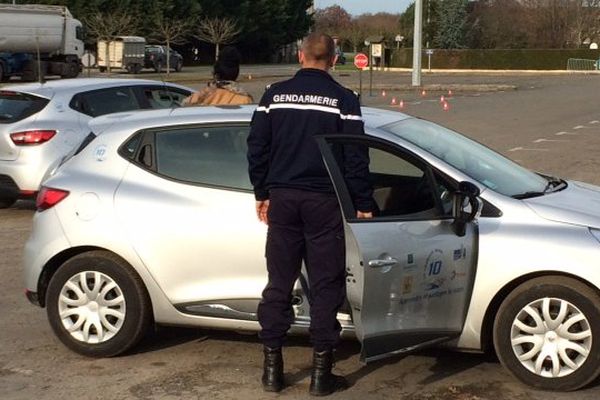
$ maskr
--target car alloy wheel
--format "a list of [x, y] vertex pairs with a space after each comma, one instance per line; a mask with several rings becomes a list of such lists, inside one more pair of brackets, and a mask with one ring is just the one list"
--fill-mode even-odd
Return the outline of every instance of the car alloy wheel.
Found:
[[538, 376], [552, 378], [568, 376], [582, 366], [590, 354], [592, 343], [592, 334], [589, 321], [581, 311], [571, 303], [561, 299], [545, 297], [531, 302], [520, 311], [514, 321], [511, 332], [511, 339], [513, 351], [523, 366]]
[[107, 342], [118, 333], [122, 326], [126, 315], [126, 304], [122, 289], [118, 285], [111, 277], [96, 271], [83, 271], [74, 275], [63, 285], [58, 302], [59, 312], [63, 326], [76, 340], [89, 344]]
[[79, 354], [96, 357], [109, 357], [123, 353], [139, 342], [148, 329], [152, 320], [152, 309], [149, 297], [141, 278], [129, 264], [115, 254], [105, 251], [91, 251], [73, 257], [61, 265], [51, 278], [46, 293], [46, 305], [49, 322], [57, 337], [68, 347]]
[[498, 311], [494, 324], [494, 346], [501, 363], [518, 379], [527, 384], [544, 390], [567, 391], [576, 390], [590, 383], [600, 374], [600, 297], [596, 291], [580, 281], [566, 277], [539, 277], [523, 283], [506, 296]]

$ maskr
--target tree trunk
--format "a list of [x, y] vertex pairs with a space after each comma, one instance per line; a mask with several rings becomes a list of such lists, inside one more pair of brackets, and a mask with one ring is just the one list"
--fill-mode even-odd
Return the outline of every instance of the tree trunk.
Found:
[[167, 67], [166, 73], [168, 77], [170, 73], [170, 41], [168, 36], [167, 35], [166, 45], [167, 49], [166, 60], [166, 69]]
[[216, 43], [215, 56], [215, 62], [218, 61], [219, 56], [219, 52], [220, 48], [219, 47], [219, 43]]

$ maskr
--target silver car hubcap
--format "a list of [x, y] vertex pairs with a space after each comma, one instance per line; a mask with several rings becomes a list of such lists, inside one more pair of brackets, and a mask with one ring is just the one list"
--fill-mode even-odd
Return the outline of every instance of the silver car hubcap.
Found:
[[58, 301], [59, 316], [64, 327], [76, 340], [90, 344], [95, 344], [107, 341], [116, 335], [123, 325], [125, 318], [126, 305], [122, 290], [113, 279], [102, 273], [95, 271], [86, 271], [77, 274], [70, 278], [62, 287]]
[[558, 298], [543, 298], [530, 303], [519, 312], [513, 322], [511, 332], [511, 342], [514, 353], [523, 366], [536, 375], [549, 378], [558, 378], [566, 376], [574, 372], [584, 364], [590, 353], [592, 342], [592, 334], [590, 324], [586, 317], [579, 309], [569, 302]]

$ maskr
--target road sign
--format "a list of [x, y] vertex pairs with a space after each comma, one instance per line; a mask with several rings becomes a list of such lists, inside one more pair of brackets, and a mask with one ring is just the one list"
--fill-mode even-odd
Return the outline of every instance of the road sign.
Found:
[[81, 61], [85, 68], [86, 67], [92, 67], [96, 64], [96, 60], [94, 55], [93, 54], [89, 52], [85, 52], [81, 60]]
[[382, 57], [383, 51], [383, 45], [380, 43], [374, 43], [376, 44], [372, 44], [371, 51], [371, 55], [374, 57]]
[[362, 70], [363, 69], [368, 66], [369, 62], [368, 58], [365, 54], [361, 53], [357, 53], [354, 58], [354, 64], [357, 68]]

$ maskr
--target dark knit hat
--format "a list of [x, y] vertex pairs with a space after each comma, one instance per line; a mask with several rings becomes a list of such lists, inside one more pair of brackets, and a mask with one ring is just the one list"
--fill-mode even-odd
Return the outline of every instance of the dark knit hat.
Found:
[[238, 50], [232, 46], [227, 46], [220, 51], [218, 59], [214, 65], [213, 73], [217, 80], [226, 80], [233, 81], [237, 80], [239, 73], [239, 68], [241, 56]]

